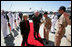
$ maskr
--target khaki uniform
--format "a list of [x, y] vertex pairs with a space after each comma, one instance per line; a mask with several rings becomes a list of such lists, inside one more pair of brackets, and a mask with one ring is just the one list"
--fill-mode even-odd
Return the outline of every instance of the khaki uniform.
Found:
[[48, 42], [49, 38], [49, 32], [51, 28], [51, 19], [47, 17], [46, 19], [45, 17], [45, 21], [44, 32], [44, 39], [45, 37]]
[[57, 21], [56, 25], [54, 26], [56, 26], [56, 30], [55, 39], [55, 46], [60, 46], [60, 44], [61, 40], [65, 33], [65, 28], [67, 25], [67, 23], [65, 19], [63, 13]]

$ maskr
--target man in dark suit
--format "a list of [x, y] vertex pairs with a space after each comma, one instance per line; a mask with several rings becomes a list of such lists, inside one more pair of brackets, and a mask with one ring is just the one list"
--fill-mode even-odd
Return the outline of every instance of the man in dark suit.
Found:
[[[36, 39], [40, 37], [38, 36], [39, 32], [39, 25], [40, 23], [39, 12], [37, 12], [39, 11], [35, 12], [34, 17], [31, 19], [33, 19], [34, 27], [34, 38]], [[37, 35], [37, 38], [36, 37], [35, 35]]]
[[23, 21], [20, 22], [20, 26], [21, 34], [23, 38], [22, 46], [23, 45], [24, 47], [25, 43], [25, 41], [28, 46], [28, 42], [27, 41], [30, 29], [29, 21], [27, 20], [28, 16], [29, 15], [25, 14], [23, 16]]

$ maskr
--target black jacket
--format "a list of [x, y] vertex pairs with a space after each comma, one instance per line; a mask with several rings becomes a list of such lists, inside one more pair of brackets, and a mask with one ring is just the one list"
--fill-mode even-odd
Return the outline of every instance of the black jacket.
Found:
[[33, 19], [34, 26], [34, 30], [39, 30], [39, 28], [40, 18], [35, 16], [31, 19]]
[[21, 23], [20, 21], [20, 26], [21, 34], [23, 35], [27, 33], [29, 33], [30, 29], [29, 21], [27, 20], [28, 29], [26, 26], [26, 23], [24, 19]]

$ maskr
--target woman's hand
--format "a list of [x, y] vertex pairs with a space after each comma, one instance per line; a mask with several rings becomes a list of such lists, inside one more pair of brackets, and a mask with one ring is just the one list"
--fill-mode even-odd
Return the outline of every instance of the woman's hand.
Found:
[[13, 21], [16, 22], [16, 20]]

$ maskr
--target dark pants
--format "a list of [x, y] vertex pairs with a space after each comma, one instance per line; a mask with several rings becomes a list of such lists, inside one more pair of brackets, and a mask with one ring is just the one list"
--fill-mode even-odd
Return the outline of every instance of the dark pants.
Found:
[[39, 35], [39, 26], [35, 27], [34, 28], [34, 37], [36, 40], [36, 34], [38, 39], [39, 38], [38, 33]]
[[29, 43], [27, 42], [28, 38], [29, 32], [26, 32], [23, 37], [23, 40], [22, 45], [25, 46], [25, 41], [27, 45]]

